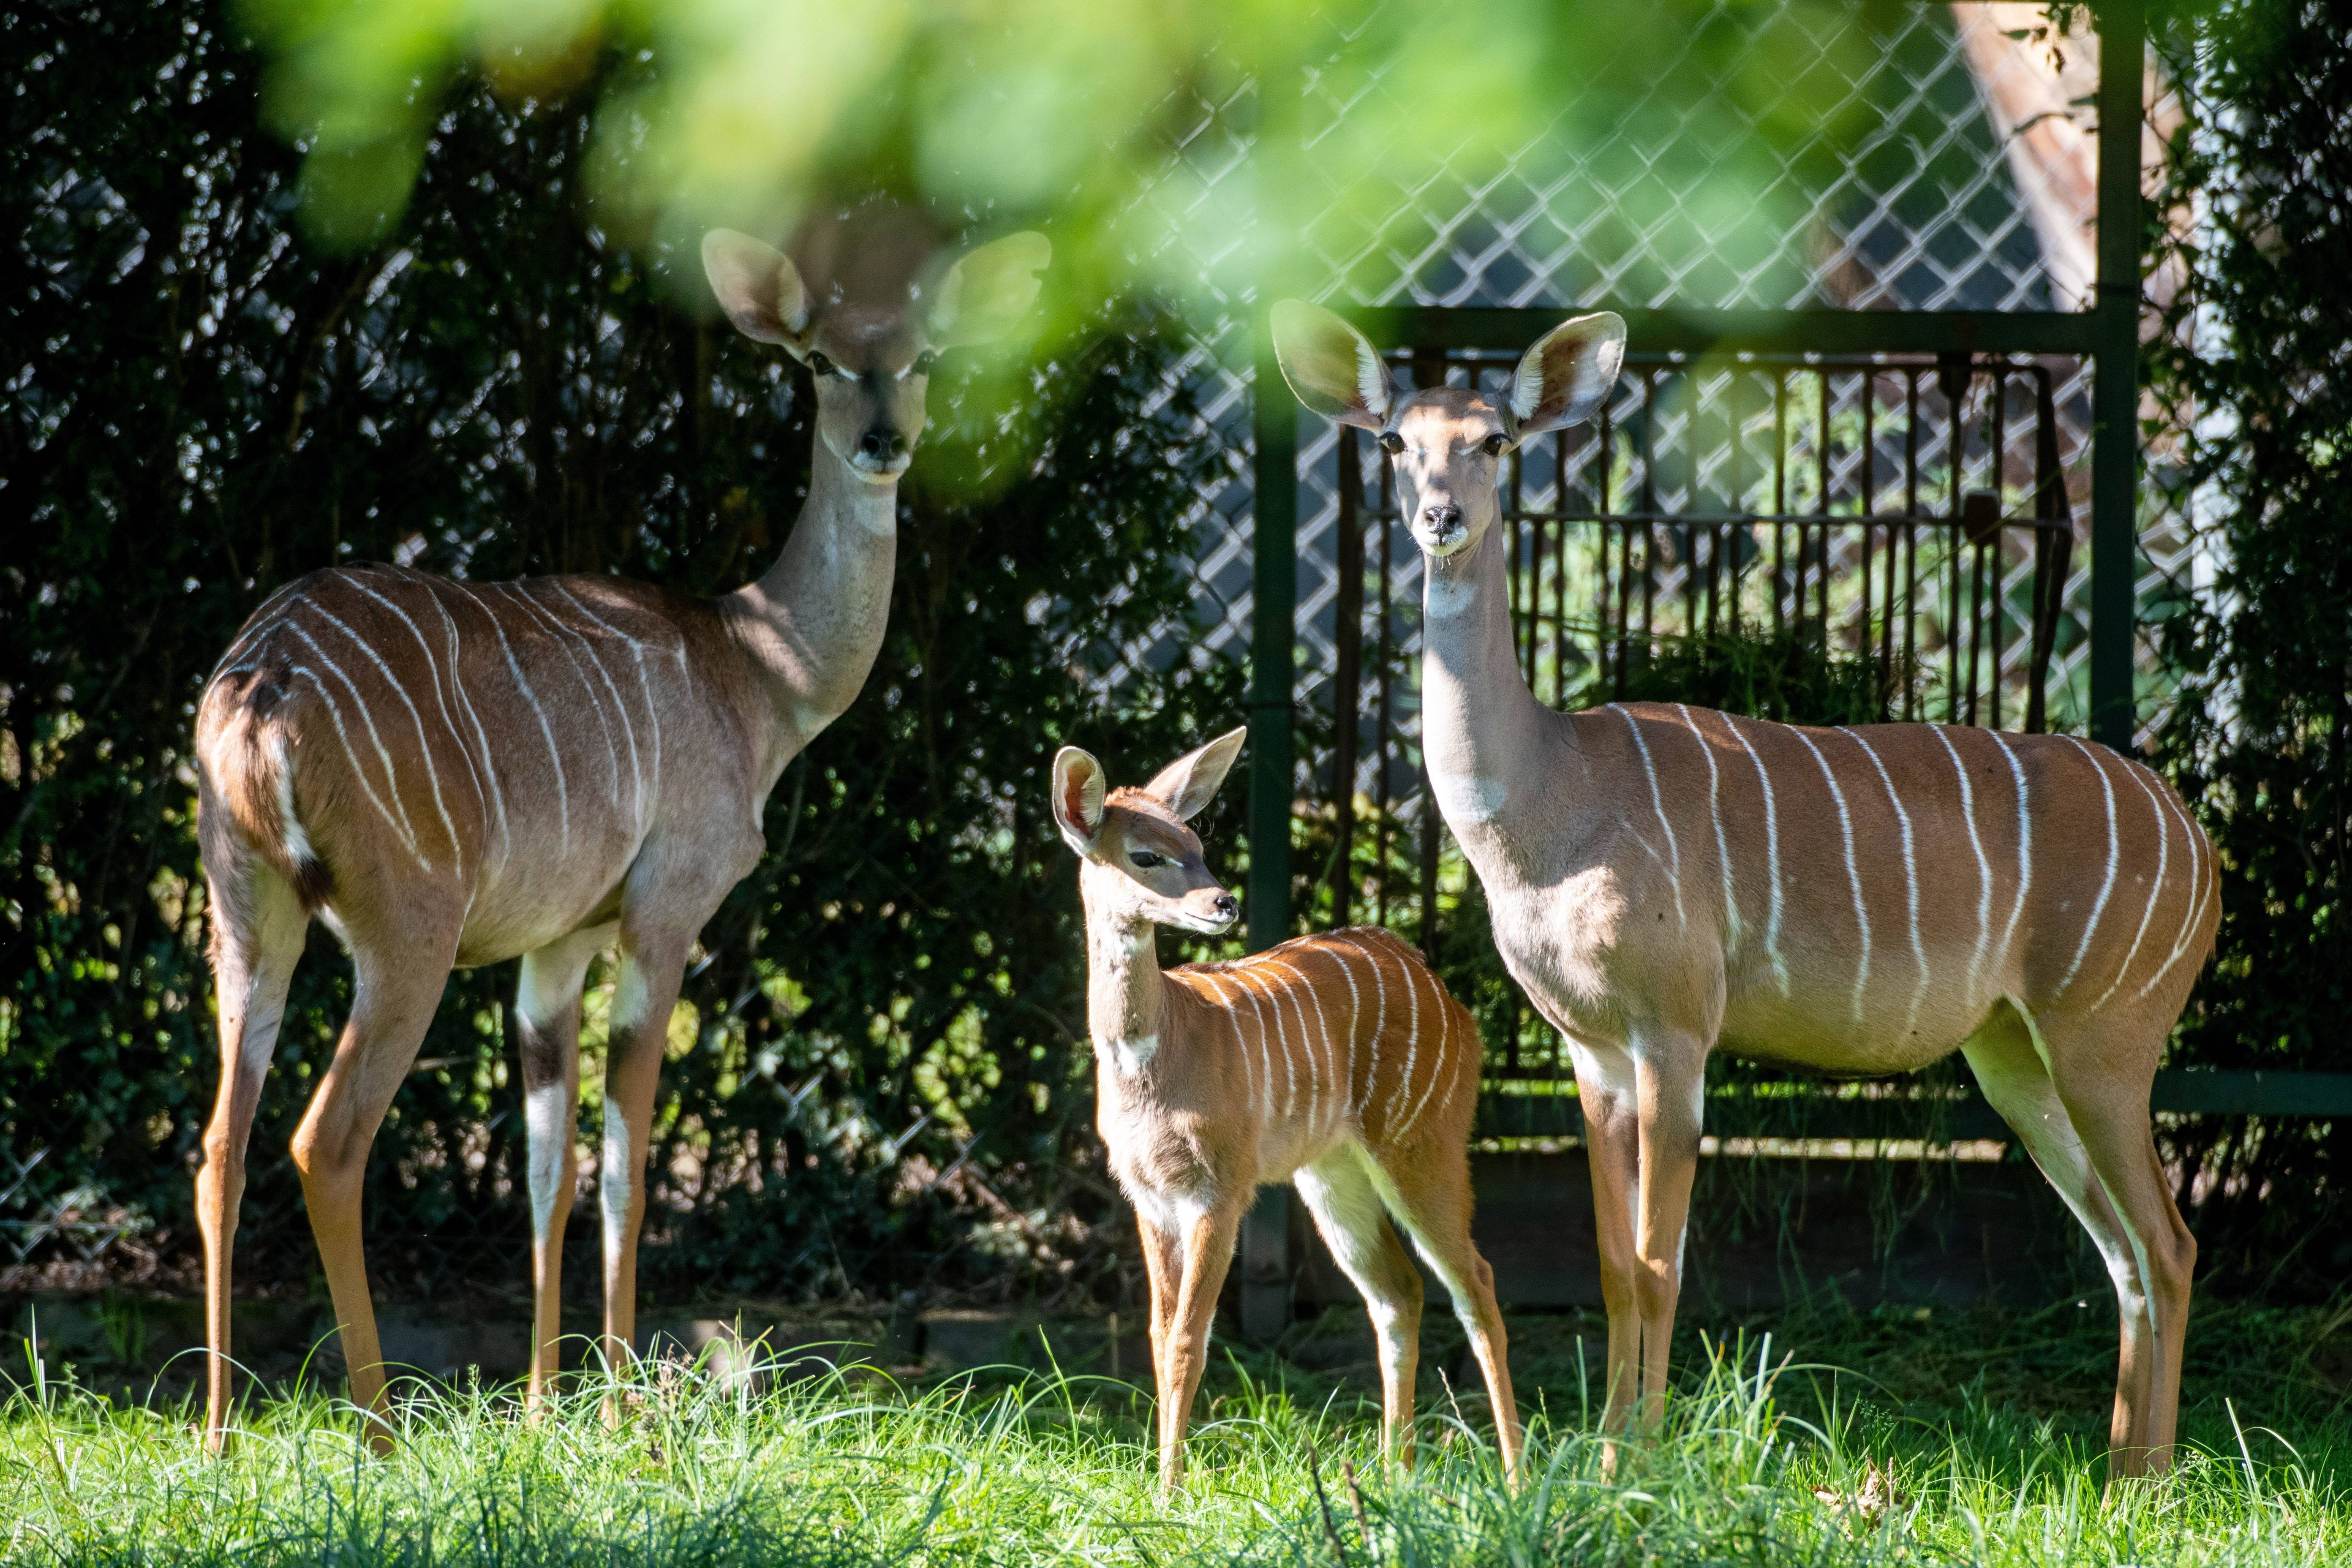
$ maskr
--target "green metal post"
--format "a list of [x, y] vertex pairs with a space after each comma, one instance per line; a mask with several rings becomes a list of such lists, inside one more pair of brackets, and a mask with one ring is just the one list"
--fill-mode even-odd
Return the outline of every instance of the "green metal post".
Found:
[[[1290, 832], [1295, 794], [1294, 701], [1296, 648], [1297, 406], [1276, 363], [1266, 320], [1260, 316], [1254, 400], [1255, 447], [1253, 553], [1254, 576], [1248, 826], [1250, 847], [1247, 912], [1247, 943], [1255, 952], [1288, 937], [1291, 873]], [[1264, 1343], [1278, 1336], [1290, 1321], [1293, 1299], [1288, 1260], [1290, 1188], [1278, 1184], [1263, 1190], [1244, 1219], [1240, 1238], [1240, 1324], [1244, 1339]]]
[[2092, 468], [2090, 676], [2091, 728], [2094, 738], [2119, 750], [2130, 749], [2136, 726], [2134, 691], [2137, 551], [2141, 124], [2145, 37], [2140, 0], [2106, 0], [2095, 12], [2100, 40], [2095, 346]]
[[1294, 803], [1294, 723], [1297, 493], [1296, 458], [1297, 406], [1276, 363], [1264, 317], [1260, 318], [1254, 401], [1255, 447], [1253, 552], [1254, 581], [1250, 728], [1248, 942], [1254, 951], [1285, 941], [1288, 932], [1291, 873], [1290, 825]]

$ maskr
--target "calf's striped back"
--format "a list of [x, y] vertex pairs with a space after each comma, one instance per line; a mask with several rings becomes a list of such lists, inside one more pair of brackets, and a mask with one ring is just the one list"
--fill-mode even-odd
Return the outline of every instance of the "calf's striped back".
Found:
[[1311, 1148], [1347, 1136], [1377, 1147], [1402, 1147], [1421, 1139], [1459, 1137], [1461, 1118], [1475, 1107], [1482, 1054], [1477, 1025], [1411, 947], [1384, 929], [1351, 928], [1294, 939], [1237, 962], [1185, 965], [1167, 973], [1172, 1011], [1185, 1016], [1185, 1032], [1206, 1044], [1227, 1040], [1244, 1082], [1246, 1109], [1265, 1141]]

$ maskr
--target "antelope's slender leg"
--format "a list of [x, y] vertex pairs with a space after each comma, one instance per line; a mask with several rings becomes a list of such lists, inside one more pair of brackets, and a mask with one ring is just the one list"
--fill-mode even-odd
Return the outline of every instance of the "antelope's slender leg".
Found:
[[2197, 1247], [2179, 1212], [2153, 1141], [2148, 1105], [2152, 1075], [2165, 1033], [2135, 1020], [2119, 1023], [2111, 1040], [2092, 1037], [2093, 1024], [2056, 1024], [2050, 1030], [2070, 1032], [2069, 1049], [2051, 1052], [2055, 1088], [2118, 1230], [2131, 1286], [2117, 1273], [2120, 1331], [2117, 1397], [2109, 1478], [2162, 1472], [2169, 1467], [2176, 1426], [2181, 1363]]
[[373, 1137], [398, 1087], [413, 1064], [452, 966], [456, 945], [455, 921], [428, 951], [388, 954], [387, 944], [357, 945], [355, 1003], [331, 1061], [293, 1139], [292, 1151], [338, 1322], [354, 1404], [370, 1415], [369, 1441], [380, 1452], [389, 1452], [393, 1439], [383, 1416], [385, 1379], [365, 1268], [361, 1211], [365, 1163]]
[[1473, 1201], [1465, 1148], [1457, 1141], [1444, 1152], [1416, 1151], [1425, 1156], [1407, 1172], [1395, 1163], [1383, 1168], [1391, 1200], [1421, 1254], [1445, 1286], [1480, 1368], [1489, 1396], [1507, 1482], [1515, 1489], [1519, 1482], [1522, 1433], [1507, 1363], [1507, 1336], [1494, 1290], [1492, 1268], [1475, 1247], [1470, 1229]]
[[301, 952], [308, 921], [289, 885], [266, 865], [247, 857], [208, 880], [208, 904], [214, 921], [213, 960], [222, 1066], [215, 1104], [204, 1138], [204, 1162], [196, 1179], [196, 1207], [205, 1261], [207, 1360], [206, 1444], [215, 1453], [225, 1446], [231, 1392], [231, 1290], [234, 1240], [244, 1188], [246, 1154], [257, 1101], [280, 1028], [290, 976]]
[[1383, 1395], [1383, 1450], [1408, 1468], [1414, 1458], [1412, 1421], [1423, 1291], [1419, 1273], [1390, 1223], [1378, 1191], [1355, 1148], [1345, 1148], [1295, 1173], [1294, 1184], [1336, 1262], [1363, 1297], [1378, 1342]]
[[578, 1036], [582, 1011], [582, 988], [587, 965], [612, 937], [614, 928], [604, 926], [576, 933], [524, 956], [520, 965], [516, 1009], [528, 1145], [528, 1181], [532, 1217], [533, 1332], [526, 1407], [538, 1411], [549, 1394], [559, 1363], [562, 1245], [577, 1182], [576, 1126], [579, 1085]]
[[[1596, 1219], [1596, 1245], [1608, 1335], [1602, 1428], [1612, 1435], [1628, 1429], [1640, 1392], [1641, 1319], [1634, 1282], [1638, 1263], [1636, 1242], [1642, 1190], [1639, 1157], [1641, 1144], [1633, 1067], [1629, 1056], [1620, 1047], [1584, 1045], [1570, 1039], [1570, 1047], [1584, 1126]], [[1613, 1447], [1603, 1455], [1613, 1465]]]
[[1160, 1474], [1163, 1489], [1172, 1491], [1182, 1479], [1184, 1438], [1191, 1407], [1203, 1372], [1216, 1302], [1231, 1262], [1242, 1215], [1255, 1188], [1254, 1182], [1235, 1184], [1235, 1191], [1220, 1194], [1218, 1205], [1193, 1218], [1182, 1240], [1182, 1277], [1178, 1293], [1174, 1326], [1163, 1361], [1160, 1397]]
[[2011, 1005], [2006, 1005], [1962, 1048], [1988, 1100], [2018, 1135], [2036, 1164], [2090, 1237], [2101, 1256], [2117, 1296], [2120, 1336], [2117, 1389], [2111, 1425], [2112, 1471], [2137, 1472], [2130, 1458], [2145, 1442], [2143, 1415], [2154, 1393], [2153, 1322], [2129, 1236], [2096, 1175], [2081, 1131], [2033, 1043], [2031, 1028]]
[[[602, 1212], [605, 1302], [602, 1350], [608, 1374], [617, 1376], [634, 1356], [636, 1249], [645, 1209], [645, 1180], [652, 1117], [669, 1023], [681, 983], [686, 943], [634, 937], [625, 925], [607, 1058], [599, 1195]], [[609, 1385], [603, 1405], [607, 1424], [617, 1421], [618, 1405]]]
[[1136, 1216], [1144, 1258], [1150, 1294], [1150, 1331], [1155, 1393], [1161, 1393], [1160, 1382], [1166, 1342], [1172, 1328], [1182, 1265], [1178, 1240], [1138, 1207]]
[[1640, 1416], [1643, 1428], [1654, 1433], [1662, 1425], [1691, 1192], [1700, 1146], [1706, 1049], [1690, 1037], [1662, 1035], [1643, 1041], [1635, 1058], [1640, 1138], [1640, 1184], [1635, 1291], [1642, 1326], [1643, 1394]]

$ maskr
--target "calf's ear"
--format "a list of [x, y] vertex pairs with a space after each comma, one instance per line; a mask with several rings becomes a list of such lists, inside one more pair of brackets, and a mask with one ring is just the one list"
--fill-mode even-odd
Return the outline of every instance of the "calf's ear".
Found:
[[1190, 819], [1206, 807], [1227, 774], [1246, 739], [1246, 727], [1234, 730], [1183, 756], [1161, 771], [1142, 789], [1144, 794], [1165, 803], [1179, 819]]
[[1066, 745], [1057, 752], [1052, 767], [1051, 806], [1055, 824], [1071, 848], [1082, 857], [1090, 853], [1101, 826], [1106, 788], [1103, 772], [1097, 761], [1081, 749]]

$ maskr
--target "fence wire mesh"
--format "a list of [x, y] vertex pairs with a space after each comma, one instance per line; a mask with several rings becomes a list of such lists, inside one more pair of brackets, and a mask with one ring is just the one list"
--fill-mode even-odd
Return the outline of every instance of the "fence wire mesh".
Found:
[[[1970, 4], [1879, 8], [1782, 1], [1764, 5], [1718, 5], [1669, 44], [1614, 42], [1604, 71], [1622, 82], [1602, 115], [1574, 108], [1496, 169], [1465, 161], [1412, 186], [1350, 187], [1301, 222], [1316, 298], [1332, 304], [1528, 308], [1753, 307], [2009, 310], [2068, 309], [2086, 302], [2096, 131], [2064, 96], [2095, 72], [2095, 39], [2068, 39], [2074, 56], [2053, 73], [2014, 32], [2021, 7]], [[1137, 661], [1244, 654], [1252, 623], [1251, 335], [1245, 292], [1213, 293], [1224, 309], [1203, 319], [1185, 374], [1229, 477], [1202, 497], [1193, 521], [1197, 619], [1125, 649], [1112, 681]], [[1319, 701], [1338, 659], [1330, 627], [1339, 584], [1334, 431], [1309, 419], [1299, 440], [1297, 698]], [[1300, 165], [1312, 175], [1318, 151], [1346, 134], [1412, 135], [1380, 74], [1352, 69], [1342, 34], [1329, 63], [1300, 83]], [[1167, 184], [1179, 210], [1199, 209], [1223, 184], [1250, 179], [1257, 144], [1259, 94], [1202, 102]], [[2078, 535], [2064, 599], [2076, 626], [2088, 570], [2089, 366], [2067, 358], [2048, 362], [2061, 461]], [[2141, 602], [2160, 611], [2194, 567], [2177, 511], [2151, 489], [2137, 574]], [[1664, 513], [1691, 510], [1732, 457], [1727, 426], [1701, 432], [1671, 409], [1667, 438], [1687, 449], [1699, 482], [1659, 499]], [[1724, 60], [1768, 47], [1796, 64], [1781, 100], [1753, 103], [1730, 91]], [[2085, 676], [2080, 638], [2067, 637], [2052, 664], [2053, 723], [2079, 727]], [[1722, 211], [1722, 163], [1728, 158], [1767, 159], [1742, 182], [1756, 198], [1738, 214]], [[1949, 420], [1937, 416], [1922, 434], [1921, 472], [1948, 475]], [[1802, 115], [1806, 135], [1757, 138], [1755, 126], [1777, 113]], [[2161, 671], [2143, 647], [2143, 683], [2160, 704]], [[1756, 216], [1794, 210], [1800, 220], [1759, 234]], [[1188, 258], [1203, 279], [1219, 276], [1222, 255]], [[1833, 418], [1857, 416], [1852, 389], [1836, 394]], [[1859, 448], [1848, 444], [1835, 482], [1849, 486]]]

